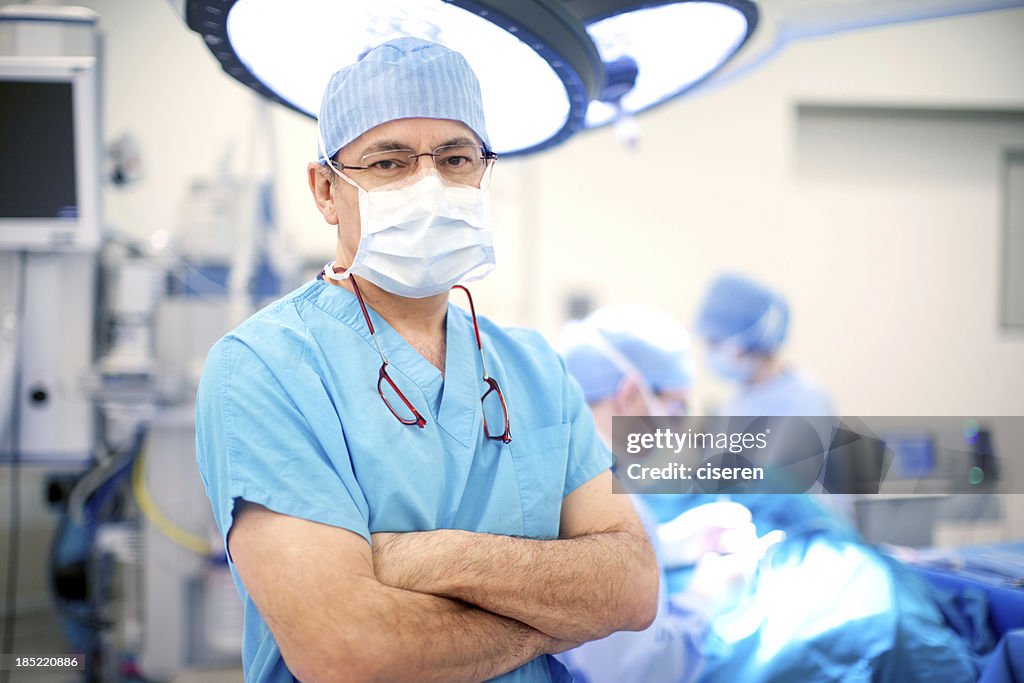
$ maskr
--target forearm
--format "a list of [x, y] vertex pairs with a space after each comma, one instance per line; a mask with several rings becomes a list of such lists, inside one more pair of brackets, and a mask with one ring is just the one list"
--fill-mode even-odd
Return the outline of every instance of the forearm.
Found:
[[406, 680], [427, 681], [483, 681], [510, 671], [543, 654], [558, 652], [571, 646], [517, 621], [450, 599], [399, 589], [368, 581], [351, 612], [370, 615], [360, 623], [329, 626], [329, 615], [325, 614], [325, 637], [317, 640], [324, 651], [317, 670], [300, 672], [303, 681], [351, 680], [380, 681]]
[[536, 540], [452, 530], [396, 534], [375, 549], [375, 564], [378, 578], [385, 583], [410, 590], [458, 599], [526, 624], [553, 637], [580, 642], [597, 639], [617, 630], [645, 628], [653, 617], [658, 585], [657, 567], [647, 538], [624, 531], [605, 531], [563, 540]]

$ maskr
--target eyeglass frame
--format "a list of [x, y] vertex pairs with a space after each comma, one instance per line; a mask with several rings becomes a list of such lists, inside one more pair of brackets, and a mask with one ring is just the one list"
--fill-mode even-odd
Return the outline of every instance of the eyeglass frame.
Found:
[[[408, 158], [414, 161], [409, 174], [415, 173], [419, 158], [423, 156], [430, 156], [435, 162], [439, 155], [438, 150], [448, 147], [474, 147], [480, 151], [480, 159], [484, 161], [484, 171], [498, 159], [498, 154], [487, 150], [483, 145], [468, 144], [449, 144], [436, 147], [431, 152], [415, 153], [413, 149], [405, 148], [375, 152], [362, 156], [359, 160], [364, 162], [367, 157], [376, 154], [383, 154], [401, 152], [409, 152]], [[339, 170], [360, 170], [364, 171], [371, 170], [372, 165], [350, 165], [338, 160], [329, 160], [329, 163]]]
[[[481, 361], [482, 378], [488, 388], [480, 398], [484, 433], [488, 439], [501, 441], [506, 444], [512, 442], [507, 404], [497, 380], [488, 374], [472, 296], [464, 285], [455, 285], [452, 289], [461, 289], [466, 295], [469, 302], [476, 342]], [[387, 372], [388, 360], [378, 340], [360, 290], [353, 275], [350, 279], [363, 315], [382, 361], [378, 376], [377, 389], [380, 397], [388, 409], [401, 424], [409, 426], [414, 425], [422, 429], [426, 426], [426, 420], [404, 394]], [[487, 418], [483, 402], [492, 392], [496, 392], [503, 410], [504, 420], [504, 429], [501, 435], [492, 436], [487, 425]], [[383, 394], [382, 385], [385, 380], [412, 414], [413, 418], [402, 418]]]

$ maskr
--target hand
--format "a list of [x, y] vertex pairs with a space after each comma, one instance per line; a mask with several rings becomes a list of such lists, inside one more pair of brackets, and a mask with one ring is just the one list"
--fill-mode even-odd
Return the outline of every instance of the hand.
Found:
[[555, 655], [575, 648], [583, 643], [567, 640], [563, 640], [548, 636], [547, 641], [542, 650], [538, 655], [545, 654]]
[[379, 532], [371, 535], [372, 556], [375, 576], [379, 582], [394, 587], [401, 587], [401, 575], [398, 570], [400, 565], [396, 560], [395, 553], [397, 542], [401, 534], [389, 532]]
[[752, 581], [759, 563], [772, 546], [785, 540], [787, 534], [780, 530], [774, 530], [759, 538], [755, 535], [752, 542], [745, 542], [743, 546], [735, 546], [732, 553], [723, 555], [713, 552], [705, 554], [697, 564], [694, 573], [686, 590], [683, 602], [705, 605], [712, 614], [729, 610], [735, 607], [743, 593], [747, 590]]
[[658, 526], [659, 556], [665, 566], [670, 568], [696, 564], [707, 553], [731, 553], [740, 551], [757, 540], [756, 529], [751, 520], [751, 512], [744, 506], [736, 502], [722, 501], [705, 504], [686, 511], [674, 519]]
[[380, 532], [371, 534], [372, 557], [375, 576], [379, 582], [392, 587], [443, 597], [456, 597], [447, 592], [443, 583], [444, 572], [439, 572], [437, 559], [452, 555], [450, 544], [465, 532], [457, 530], [439, 529], [430, 531]]
[[684, 593], [686, 599], [693, 603], [707, 605], [707, 611], [712, 615], [730, 610], [735, 607], [751, 582], [757, 567], [758, 560], [751, 554], [720, 555], [716, 553], [706, 553], [697, 564], [692, 577]]

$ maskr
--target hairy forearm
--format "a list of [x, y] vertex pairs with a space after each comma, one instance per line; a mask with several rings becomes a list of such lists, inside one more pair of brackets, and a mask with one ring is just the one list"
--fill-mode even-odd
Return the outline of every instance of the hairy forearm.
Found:
[[314, 670], [294, 671], [303, 681], [357, 680], [368, 681], [414, 680], [419, 681], [483, 681], [510, 671], [545, 653], [554, 653], [572, 647], [520, 622], [454, 600], [391, 587], [368, 580], [349, 609], [369, 616], [358, 624], [332, 625], [328, 614], [324, 615], [324, 637], [316, 639], [323, 650], [318, 658], [303, 657]]
[[455, 530], [441, 530], [390, 535], [383, 543], [374, 543], [375, 570], [380, 581], [416, 592], [455, 598], [523, 623], [556, 638], [582, 642], [597, 639], [617, 630], [646, 628], [656, 609], [658, 578], [657, 568], [648, 539], [625, 531], [605, 531], [563, 540], [536, 540]]

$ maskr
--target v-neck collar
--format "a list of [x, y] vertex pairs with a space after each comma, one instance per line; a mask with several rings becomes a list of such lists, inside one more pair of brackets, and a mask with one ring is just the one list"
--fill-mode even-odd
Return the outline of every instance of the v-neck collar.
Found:
[[446, 350], [445, 373], [438, 422], [441, 427], [464, 446], [468, 446], [473, 440], [477, 426], [482, 424], [482, 408], [479, 398], [482, 393], [481, 385], [482, 369], [478, 370], [477, 353], [470, 319], [464, 310], [449, 302], [446, 320]]
[[[382, 349], [389, 362], [389, 373], [403, 375], [414, 383], [420, 391], [419, 401], [409, 397], [418, 410], [430, 412], [438, 426], [464, 446], [468, 446], [474, 441], [477, 425], [482, 423], [482, 408], [479, 400], [482, 371], [478, 366], [477, 353], [470, 319], [465, 311], [449, 301], [446, 316], [445, 374], [428, 361], [369, 305], [367, 309]], [[333, 285], [318, 279], [312, 286], [316, 305], [352, 329], [377, 351], [355, 294], [344, 288]]]

